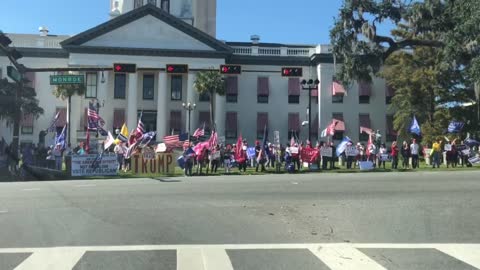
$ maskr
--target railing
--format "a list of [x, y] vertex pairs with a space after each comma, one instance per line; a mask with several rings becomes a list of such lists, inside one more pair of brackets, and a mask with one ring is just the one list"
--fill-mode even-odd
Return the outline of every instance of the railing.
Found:
[[48, 37], [36, 36], [30, 35], [32, 36], [14, 35], [8, 35], [9, 37], [12, 41], [12, 45], [15, 47], [39, 48], [61, 48], [60, 42], [62, 42], [66, 37], [65, 38], [59, 37]]
[[250, 47], [233, 47], [234, 53], [234, 54], [245, 55], [251, 55], [252, 53], [252, 48]]
[[314, 54], [319, 48], [311, 47], [290, 48], [286, 47], [261, 47], [253, 45], [254, 46], [232, 46], [234, 54], [239, 55], [265, 56], [277, 56], [281, 57], [285, 56], [302, 57], [308, 57]]
[[258, 48], [258, 54], [261, 55], [278, 56], [282, 55], [281, 54], [281, 49], [279, 48]]

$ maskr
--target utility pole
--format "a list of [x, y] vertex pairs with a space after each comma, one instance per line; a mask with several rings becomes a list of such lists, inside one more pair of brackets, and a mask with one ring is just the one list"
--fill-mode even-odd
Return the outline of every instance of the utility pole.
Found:
[[301, 83], [303, 91], [304, 90], [308, 90], [309, 97], [308, 104], [308, 139], [311, 143], [312, 142], [311, 137], [311, 102], [312, 90], [318, 90], [319, 81], [318, 79], [314, 81], [315, 80], [311, 79], [307, 82], [306, 80], [302, 80]]

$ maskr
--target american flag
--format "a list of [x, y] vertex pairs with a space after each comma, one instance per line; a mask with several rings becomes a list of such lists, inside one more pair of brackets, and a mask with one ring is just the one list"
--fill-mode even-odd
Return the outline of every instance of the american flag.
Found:
[[56, 124], [58, 120], [60, 115], [60, 111], [58, 111], [52, 120], [50, 125], [48, 129], [47, 130], [48, 132], [52, 132], [56, 131]]
[[136, 129], [134, 130], [130, 136], [129, 142], [130, 144], [134, 144], [135, 142], [140, 141], [142, 140], [143, 136], [146, 132], [144, 125], [142, 121], [142, 115], [140, 115]]
[[197, 137], [195, 138], [201, 137], [205, 135], [205, 131], [203, 126], [202, 128], [200, 128], [196, 129], [194, 133], [193, 132], [193, 137]]
[[88, 129], [91, 130], [96, 130], [100, 127], [102, 127], [105, 125], [105, 121], [100, 117], [92, 102], [90, 102], [89, 105], [87, 112], [88, 122]]
[[329, 126], [327, 126], [327, 135], [332, 136], [336, 135], [335, 134], [335, 128], [338, 122], [339, 121], [333, 120]]
[[165, 136], [163, 139], [164, 142], [167, 147], [172, 148], [180, 148], [182, 147], [184, 143], [188, 141], [188, 133], [184, 133], [182, 134], [178, 135], [173, 135]]
[[216, 146], [218, 142], [218, 136], [216, 131], [213, 131], [209, 140], [209, 143], [210, 149]]

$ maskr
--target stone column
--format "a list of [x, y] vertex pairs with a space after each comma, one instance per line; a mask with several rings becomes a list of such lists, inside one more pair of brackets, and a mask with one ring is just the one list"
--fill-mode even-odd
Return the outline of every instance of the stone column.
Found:
[[135, 129], [137, 124], [137, 105], [138, 107], [137, 100], [137, 88], [138, 74], [136, 73], [132, 73], [128, 74], [127, 105], [127, 126], [131, 134], [132, 129]]
[[[190, 103], [189, 102], [193, 104], [198, 102], [198, 98], [197, 97], [198, 95], [194, 87], [194, 82], [196, 78], [196, 74], [194, 73], [189, 72], [188, 74], [187, 81], [187, 97], [185, 101], [183, 102], [188, 103]], [[191, 127], [191, 132], [193, 133], [196, 128], [197, 130], [198, 126], [198, 111], [196, 107], [191, 113], [191, 117], [190, 121]], [[188, 111], [186, 111], [186, 115], [185, 119], [186, 121], [185, 125], [185, 129], [188, 133]]]
[[168, 129], [169, 117], [167, 107], [167, 101], [169, 97], [167, 89], [167, 74], [161, 71], [158, 75], [157, 103], [157, 141], [161, 140], [168, 133]]
[[215, 99], [214, 110], [215, 123], [218, 136], [221, 137], [221, 136], [225, 136], [225, 131], [226, 111], [226, 98], [227, 97], [223, 96], [216, 95]]
[[[113, 110], [108, 93], [109, 87], [109, 71], [101, 71], [97, 73], [98, 78], [97, 81], [98, 86], [97, 89], [98, 90], [97, 95], [98, 103], [102, 106], [99, 111], [100, 116], [104, 119], [106, 123], [104, 128], [107, 130], [111, 130], [113, 126]], [[102, 83], [102, 74], [103, 72], [104, 83]]]

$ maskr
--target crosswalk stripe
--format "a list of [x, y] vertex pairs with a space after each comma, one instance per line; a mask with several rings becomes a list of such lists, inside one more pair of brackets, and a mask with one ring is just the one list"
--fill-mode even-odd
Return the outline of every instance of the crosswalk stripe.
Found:
[[202, 250], [198, 248], [181, 248], [177, 250], [177, 270], [205, 270], [203, 258]]
[[387, 270], [385, 268], [358, 250], [350, 246], [326, 247], [316, 246], [318, 247], [308, 249], [332, 270], [355, 270], [359, 269], [366, 270]]
[[31, 255], [24, 261], [13, 270], [71, 270], [84, 254], [86, 250], [77, 249], [73, 248], [65, 249], [51, 248], [53, 249], [46, 249], [36, 252]]
[[463, 246], [448, 246], [446, 247], [438, 248], [436, 249], [440, 251], [459, 260], [471, 265], [475, 267], [480, 269], [480, 249], [474, 249]]
[[214, 248], [203, 248], [202, 251], [204, 262], [204, 266], [206, 270], [233, 270], [233, 267], [228, 255], [224, 249]]

